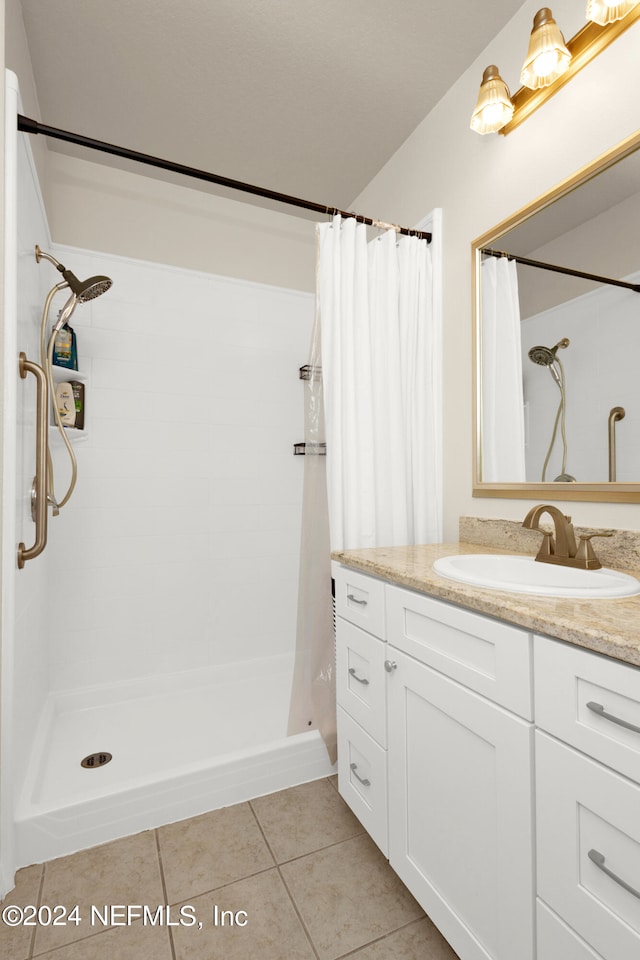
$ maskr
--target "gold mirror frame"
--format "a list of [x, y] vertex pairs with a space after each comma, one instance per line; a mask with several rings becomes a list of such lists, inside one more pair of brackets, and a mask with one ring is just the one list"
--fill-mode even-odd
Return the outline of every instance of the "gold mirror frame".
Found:
[[472, 303], [473, 311], [472, 345], [474, 361], [473, 378], [473, 496], [491, 498], [543, 499], [585, 501], [640, 502], [640, 483], [537, 482], [509, 483], [481, 482], [482, 460], [482, 367], [480, 346], [481, 342], [480, 276], [481, 248], [492, 246], [501, 236], [640, 148], [640, 131], [628, 138], [534, 201], [491, 229], [472, 243]]

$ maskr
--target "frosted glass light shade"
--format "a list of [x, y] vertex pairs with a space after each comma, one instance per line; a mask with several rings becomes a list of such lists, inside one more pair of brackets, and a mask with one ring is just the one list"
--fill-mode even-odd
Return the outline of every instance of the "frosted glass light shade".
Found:
[[623, 2], [616, 2], [616, 0], [588, 0], [586, 18], [602, 26], [616, 21], [622, 19], [638, 4], [638, 0], [623, 0]]
[[531, 89], [537, 89], [549, 85], [567, 69], [571, 59], [571, 55], [565, 44], [564, 38], [555, 21], [549, 8], [542, 8], [535, 16], [526, 59], [521, 72], [521, 84]]
[[485, 69], [483, 76], [476, 106], [472, 115], [470, 126], [476, 132], [480, 134], [486, 134], [498, 131], [510, 121], [513, 115], [514, 109], [507, 86], [500, 76], [498, 69], [494, 64]]

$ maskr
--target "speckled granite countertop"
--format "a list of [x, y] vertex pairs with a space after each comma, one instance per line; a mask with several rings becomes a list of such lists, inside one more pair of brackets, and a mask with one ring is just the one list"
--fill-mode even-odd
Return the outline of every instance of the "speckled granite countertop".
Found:
[[[640, 595], [621, 599], [581, 600], [538, 596], [483, 589], [440, 577], [433, 570], [433, 562], [440, 557], [471, 553], [512, 554], [520, 551], [461, 541], [447, 544], [361, 549], [333, 553], [332, 558], [339, 563], [391, 582], [494, 617], [538, 633], [564, 640], [640, 667]], [[638, 576], [638, 569], [628, 569], [630, 573]]]

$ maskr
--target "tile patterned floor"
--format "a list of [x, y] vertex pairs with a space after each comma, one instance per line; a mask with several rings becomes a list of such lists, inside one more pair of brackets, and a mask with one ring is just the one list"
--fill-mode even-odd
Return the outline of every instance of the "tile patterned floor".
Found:
[[[2, 904], [79, 907], [80, 923], [10, 927], [0, 922], [0, 956], [5, 960], [301, 960], [454, 960], [458, 959], [389, 866], [337, 792], [336, 777], [316, 781], [107, 844], [19, 871], [16, 888]], [[152, 908], [146, 919], [125, 915], [126, 905], [145, 905]], [[111, 926], [103, 924], [104, 905], [118, 905]], [[91, 923], [91, 906], [101, 909]]]

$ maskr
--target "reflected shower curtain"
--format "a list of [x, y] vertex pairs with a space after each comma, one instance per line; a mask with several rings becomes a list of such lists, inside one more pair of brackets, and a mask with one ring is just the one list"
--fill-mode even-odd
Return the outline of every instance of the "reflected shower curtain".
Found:
[[431, 252], [426, 242], [415, 237], [400, 237], [391, 229], [367, 243], [366, 226], [338, 216], [331, 223], [316, 225], [318, 249], [316, 308], [310, 363], [314, 375], [306, 388], [305, 441], [312, 446], [326, 440], [326, 456], [306, 456], [296, 664], [288, 733], [318, 726], [333, 762], [336, 758], [335, 658], [332, 616], [330, 550], [434, 542], [442, 536], [441, 327], [434, 314]]
[[481, 333], [482, 363], [482, 449], [481, 478], [483, 482], [525, 482], [525, 448], [521, 329], [516, 262], [503, 257], [497, 258], [489, 256], [483, 261], [481, 271], [481, 292], [482, 310]]

